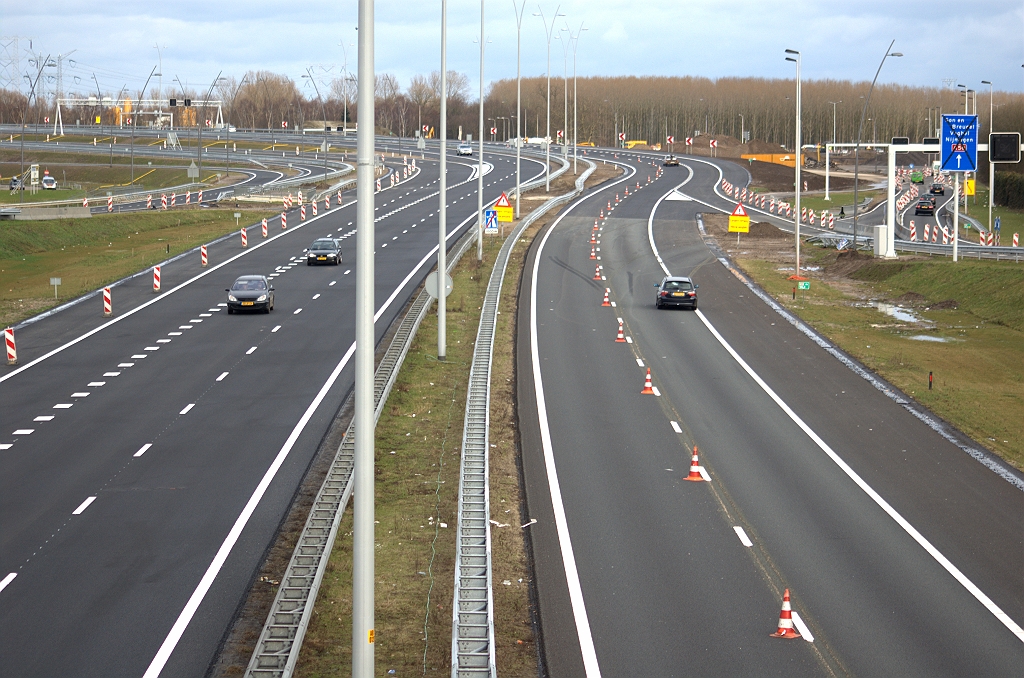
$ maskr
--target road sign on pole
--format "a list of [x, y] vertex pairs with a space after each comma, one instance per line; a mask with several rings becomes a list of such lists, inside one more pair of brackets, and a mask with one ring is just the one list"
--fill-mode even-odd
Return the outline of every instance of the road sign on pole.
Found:
[[978, 131], [976, 115], [942, 115], [941, 152], [941, 170], [946, 171], [960, 172], [977, 171], [977, 147]]
[[750, 218], [743, 207], [742, 203], [738, 203], [729, 217], [729, 232], [744, 233], [749, 233]]
[[503, 192], [501, 196], [495, 204], [494, 208], [497, 213], [498, 222], [512, 222], [514, 217], [513, 208], [506, 193]]
[[496, 210], [492, 209], [484, 211], [485, 219], [485, 234], [498, 234], [498, 213]]

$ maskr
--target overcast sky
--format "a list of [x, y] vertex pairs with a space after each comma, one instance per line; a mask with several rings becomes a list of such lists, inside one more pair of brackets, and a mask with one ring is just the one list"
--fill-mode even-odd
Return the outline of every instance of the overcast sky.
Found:
[[[940, 87], [946, 77], [982, 91], [981, 79], [994, 81], [997, 89], [1024, 92], [1024, 0], [979, 0], [969, 3], [928, 0], [837, 2], [730, 0], [707, 2], [600, 0], [564, 0], [556, 27], [587, 28], [579, 41], [577, 68], [580, 75], [651, 75], [793, 77], [793, 66], [783, 60], [785, 47], [803, 51], [803, 78], [870, 80], [891, 39], [904, 58], [887, 60], [879, 81]], [[66, 63], [65, 89], [90, 90], [94, 72], [104, 90], [140, 87], [158, 58], [156, 44], [161, 47], [163, 83], [168, 88], [174, 75], [198, 89], [220, 72], [238, 77], [250, 69], [267, 69], [299, 80], [306, 67], [319, 65], [339, 74], [347, 61], [349, 70], [356, 69], [356, 1], [292, 3], [285, 0], [149, 3], [122, 0], [35, 2], [0, 0], [0, 28], [4, 36], [20, 36], [23, 52], [31, 38], [33, 50], [44, 55], [74, 52]], [[440, 0], [429, 2], [382, 0], [376, 3], [376, 63], [378, 72], [394, 72], [405, 86], [412, 75], [440, 68]], [[516, 26], [512, 0], [488, 0], [486, 8], [487, 49], [485, 80], [516, 76]], [[449, 68], [467, 73], [476, 90], [479, 74], [480, 2], [449, 0]], [[537, 2], [527, 5], [522, 27], [523, 75], [545, 73], [546, 40]], [[552, 73], [562, 73], [564, 53], [557, 39], [551, 47]], [[550, 22], [557, 3], [544, 1], [541, 5]], [[31, 69], [23, 58], [22, 73]]]

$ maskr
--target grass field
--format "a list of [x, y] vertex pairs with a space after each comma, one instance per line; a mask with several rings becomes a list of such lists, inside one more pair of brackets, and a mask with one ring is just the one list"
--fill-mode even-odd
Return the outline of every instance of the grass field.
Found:
[[[792, 301], [790, 271], [779, 271], [777, 263], [753, 259], [740, 259], [741, 266], [783, 305], [795, 311], [806, 322], [928, 408], [1016, 466], [1024, 470], [1024, 266], [1010, 262], [964, 261], [954, 264], [948, 259], [893, 261], [868, 260], [855, 266], [836, 258], [836, 252], [808, 246], [806, 264], [823, 266], [823, 273], [810, 273], [812, 287]], [[891, 300], [911, 310], [921, 319], [917, 322], [904, 322], [885, 314], [869, 304], [869, 300]], [[836, 276], [835, 268], [852, 268], [846, 276]], [[928, 390], [928, 372], [934, 373], [934, 389]]]
[[[235, 230], [234, 210], [204, 209], [182, 209], [172, 212], [97, 215], [88, 219], [63, 219], [51, 221], [5, 221], [0, 227], [0, 323], [8, 326], [46, 309], [143, 269], [176, 254]], [[52, 286], [48, 284], [50, 277], [62, 277], [58, 300], [54, 299]], [[268, 212], [245, 212], [247, 224], [272, 214]]]

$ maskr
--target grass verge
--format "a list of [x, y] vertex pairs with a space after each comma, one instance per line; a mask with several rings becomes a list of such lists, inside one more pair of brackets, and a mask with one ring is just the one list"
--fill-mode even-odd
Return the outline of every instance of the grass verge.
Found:
[[[421, 326], [377, 427], [376, 544], [376, 660], [380, 674], [393, 669], [398, 676], [450, 673], [454, 554], [461, 437], [470, 362], [479, 321], [480, 305], [501, 241], [488, 237], [482, 267], [469, 251], [454, 270], [454, 291], [448, 299], [447, 362], [436, 361], [436, 314], [428, 315]], [[504, 282], [492, 364], [490, 489], [492, 525], [492, 553], [496, 659], [500, 675], [536, 676], [537, 654], [529, 596], [530, 570], [524, 549], [518, 474], [518, 446], [515, 419], [513, 351], [518, 284], [529, 243], [551, 214], [527, 230], [512, 253]], [[317, 678], [349, 675], [351, 663], [351, 510], [343, 518], [300, 656], [296, 676]], [[551, 196], [569, 191], [575, 178], [570, 174], [552, 182]], [[592, 186], [618, 174], [616, 168], [604, 165], [587, 183]], [[523, 200], [523, 216], [542, 203]]]
[[[1004, 261], [962, 260], [955, 265], [947, 258], [909, 257], [888, 261], [805, 245], [803, 265], [819, 269], [805, 273], [811, 280], [811, 288], [792, 297], [792, 239], [787, 235], [758, 242], [747, 240], [737, 249], [725, 235], [721, 217], [711, 216], [704, 221], [744, 271], [778, 301], [862, 363], [1018, 469], [1024, 469], [1024, 266]], [[877, 302], [899, 305], [917, 320], [900, 320], [879, 310]], [[928, 389], [928, 373], [934, 374], [934, 388]]]
[[[96, 215], [88, 219], [61, 219], [49, 221], [10, 221], [0, 226], [0, 324], [8, 326], [65, 301], [136, 272], [176, 254], [221, 236], [236, 229], [233, 209], [181, 209], [170, 212], [149, 212], [125, 214]], [[58, 299], [54, 299], [53, 288], [48, 284], [50, 276], [63, 278]], [[273, 213], [268, 212], [246, 212], [247, 224]]]

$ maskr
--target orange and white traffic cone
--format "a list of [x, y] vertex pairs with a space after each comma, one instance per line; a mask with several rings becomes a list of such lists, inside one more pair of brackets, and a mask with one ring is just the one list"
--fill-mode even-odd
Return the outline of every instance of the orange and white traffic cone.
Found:
[[619, 326], [617, 334], [615, 341], [618, 343], [626, 343], [623, 327], [623, 323], [620, 319]]
[[704, 482], [704, 478], [700, 472], [700, 467], [698, 457], [698, 449], [696, 444], [693, 449], [693, 452], [689, 474], [684, 480], [689, 481]]
[[601, 210], [600, 213], [599, 217], [602, 219], [604, 218], [604, 210]]
[[596, 230], [591, 232], [592, 233], [590, 241], [591, 244], [596, 244]]
[[595, 271], [594, 280], [600, 280], [601, 276], [600, 265], [596, 265]]
[[611, 288], [606, 288], [603, 301], [601, 305], [605, 307], [611, 306], [609, 297], [610, 289]]
[[590, 257], [591, 260], [596, 260], [596, 252], [595, 245], [592, 244], [592, 247]]
[[647, 370], [644, 387], [640, 394], [654, 394], [653, 385], [652, 381], [650, 367]]
[[787, 587], [785, 590], [779, 619], [777, 631], [769, 636], [773, 637], [793, 639], [802, 637], [795, 629], [792, 619], [792, 611], [789, 591]]

